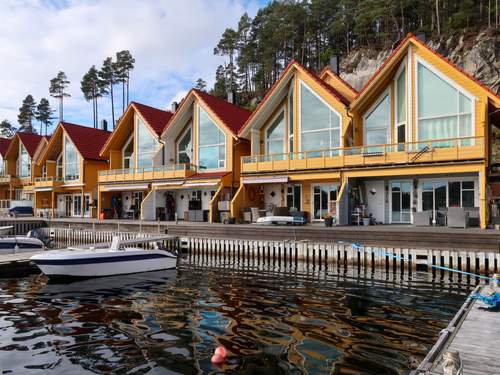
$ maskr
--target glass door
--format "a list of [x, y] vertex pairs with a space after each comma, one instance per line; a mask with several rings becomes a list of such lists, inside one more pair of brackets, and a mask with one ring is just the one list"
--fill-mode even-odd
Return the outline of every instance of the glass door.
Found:
[[65, 198], [65, 216], [68, 216], [66, 217], [72, 216], [72, 208], [73, 200], [71, 195], [66, 195]]
[[410, 181], [395, 181], [391, 183], [391, 223], [411, 223], [412, 214], [411, 213], [411, 206], [412, 184]]
[[81, 195], [78, 194], [73, 196], [73, 216], [81, 216], [81, 209], [82, 199]]
[[301, 211], [301, 185], [289, 185], [287, 186], [286, 197], [286, 204], [289, 210], [293, 212], [296, 211]]
[[424, 182], [422, 185], [422, 211], [432, 210], [433, 214], [433, 223], [437, 223], [438, 211], [446, 209], [447, 205], [447, 183], [444, 181], [439, 181], [435, 182]]
[[322, 220], [327, 213], [334, 214], [336, 213], [336, 207], [337, 193], [338, 185], [319, 185], [313, 186], [313, 214], [314, 220]]

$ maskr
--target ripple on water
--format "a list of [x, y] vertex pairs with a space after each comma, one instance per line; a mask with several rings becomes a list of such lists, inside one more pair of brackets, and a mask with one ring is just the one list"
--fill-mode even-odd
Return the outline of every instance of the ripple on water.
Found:
[[[41, 370], [48, 374], [122, 373], [135, 374], [192, 374], [216, 372], [311, 374], [403, 374], [416, 366], [463, 301], [468, 286], [445, 280], [434, 280], [427, 274], [414, 274], [411, 280], [403, 277], [377, 279], [352, 269], [339, 273], [338, 269], [318, 270], [282, 270], [275, 267], [223, 266], [215, 261], [183, 261], [178, 270], [89, 280], [65, 284], [48, 283], [45, 277], [35, 276], [14, 280], [0, 280], [0, 362], [3, 373], [38, 374]], [[230, 354], [224, 366], [214, 367], [210, 362], [210, 358], [217, 345], [224, 345]]]

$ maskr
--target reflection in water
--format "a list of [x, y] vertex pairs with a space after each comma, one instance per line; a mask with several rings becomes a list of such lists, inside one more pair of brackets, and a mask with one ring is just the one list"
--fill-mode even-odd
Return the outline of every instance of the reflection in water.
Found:
[[[37, 374], [41, 372], [49, 374], [121, 373], [134, 374], [191, 374], [217, 372], [252, 374], [329, 374], [404, 374], [416, 366], [463, 301], [469, 287], [454, 281], [433, 280], [427, 273], [418, 273], [408, 277], [365, 274], [355, 269], [340, 270], [277, 269], [267, 266], [228, 266], [218, 262], [184, 261], [178, 270], [89, 280], [66, 284], [50, 284], [44, 276], [0, 280], [0, 368], [4, 373]], [[209, 363], [214, 348], [221, 344], [227, 347], [229, 353], [227, 362], [220, 368]]]

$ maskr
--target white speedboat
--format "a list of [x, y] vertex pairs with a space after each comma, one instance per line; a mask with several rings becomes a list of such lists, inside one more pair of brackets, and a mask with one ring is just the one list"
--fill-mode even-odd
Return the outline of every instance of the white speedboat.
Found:
[[39, 239], [26, 236], [5, 236], [0, 238], [0, 254], [12, 254], [28, 252], [33, 252], [40, 251], [44, 250], [44, 243]]
[[55, 250], [35, 255], [30, 258], [32, 262], [36, 264], [44, 274], [50, 277], [57, 277], [66, 278], [75, 277], [86, 278], [118, 275], [163, 270], [175, 268], [177, 264], [177, 254], [166, 250], [159, 249], [151, 250], [147, 250], [136, 248], [126, 248], [120, 249], [119, 239], [115, 237], [110, 248], [82, 250], [82, 249]]
[[13, 226], [0, 226], [0, 235], [6, 235], [10, 234], [13, 229]]
[[296, 216], [266, 216], [258, 218], [256, 224], [263, 225], [305, 225], [305, 221], [302, 217]]

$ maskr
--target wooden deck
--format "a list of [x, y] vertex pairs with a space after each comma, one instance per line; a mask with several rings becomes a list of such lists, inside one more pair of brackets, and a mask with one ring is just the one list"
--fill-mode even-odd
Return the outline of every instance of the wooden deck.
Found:
[[446, 329], [442, 331], [436, 343], [417, 370], [410, 374], [415, 375], [440, 375], [444, 374], [442, 366], [442, 356], [445, 351], [458, 351], [462, 362], [464, 375], [500, 375], [500, 311], [485, 308], [481, 302], [469, 298], [455, 316]]

